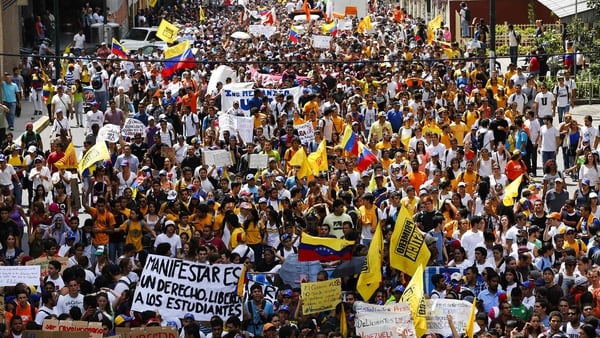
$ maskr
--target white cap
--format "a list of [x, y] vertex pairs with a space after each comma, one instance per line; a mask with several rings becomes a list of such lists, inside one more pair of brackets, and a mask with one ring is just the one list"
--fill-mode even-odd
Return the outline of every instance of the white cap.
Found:
[[37, 152], [37, 147], [33, 145], [31, 145], [30, 147], [29, 145], [28, 152], [32, 153], [33, 151], [33, 153]]

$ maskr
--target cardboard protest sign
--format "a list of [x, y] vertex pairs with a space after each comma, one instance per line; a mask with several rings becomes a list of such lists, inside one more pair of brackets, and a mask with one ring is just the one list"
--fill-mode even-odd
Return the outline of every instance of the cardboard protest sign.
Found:
[[267, 168], [269, 155], [267, 154], [250, 154], [249, 157], [249, 168], [254, 169], [262, 169]]
[[300, 139], [303, 144], [305, 143], [314, 142], [315, 138], [314, 137], [314, 130], [312, 122], [308, 122], [301, 124], [294, 127], [298, 130], [298, 134]]
[[254, 126], [254, 117], [246, 117], [236, 116], [228, 114], [221, 114], [219, 118], [220, 139], [224, 140], [223, 131], [228, 130], [230, 133], [230, 135], [237, 135], [238, 131], [244, 142], [251, 142], [253, 138]]
[[[102, 324], [98, 322], [76, 321], [66, 320], [61, 321], [48, 319], [43, 321], [42, 330], [45, 331], [49, 331], [68, 332], [72, 333], [77, 332], [83, 332], [87, 333], [88, 338], [102, 338], [103, 334]], [[61, 335], [64, 336], [64, 333]]]
[[355, 324], [357, 335], [363, 337], [374, 338], [378, 337], [401, 338], [416, 337], [416, 333], [411, 316], [409, 305], [403, 302], [386, 305], [377, 305], [360, 302], [355, 302], [354, 306], [356, 311]]
[[313, 42], [312, 46], [315, 48], [324, 49], [329, 49], [330, 47], [330, 43], [332, 38], [331, 36], [319, 35], [313, 35]]
[[28, 285], [33, 285], [35, 286], [40, 285], [40, 274], [41, 270], [39, 265], [27, 265], [25, 266], [0, 266], [0, 286], [13, 286], [19, 283], [24, 283]]
[[[467, 325], [472, 304], [468, 301], [451, 299], [428, 299], [426, 302], [427, 309], [426, 313], [427, 323], [427, 328], [428, 332], [439, 333], [445, 337], [453, 335], [448, 325], [447, 317], [448, 313], [452, 314], [454, 324], [458, 332], [464, 332]], [[475, 327], [474, 332], [480, 331], [478, 327]]]
[[[60, 338], [64, 337], [64, 333], [56, 331], [50, 332], [39, 330], [27, 330], [22, 333], [22, 338]], [[89, 334], [85, 332], [69, 332], [69, 338], [89, 338]]]
[[318, 282], [301, 283], [301, 293], [303, 301], [302, 310], [304, 314], [311, 314], [334, 309], [337, 304], [341, 302], [341, 279], [339, 278]]
[[233, 165], [231, 154], [228, 150], [216, 150], [208, 151], [208, 150], [203, 152], [203, 158], [204, 164], [209, 165], [214, 165], [218, 167], [229, 166]]
[[140, 121], [136, 119], [132, 118], [129, 118], [125, 123], [121, 132], [122, 136], [127, 139], [127, 138], [132, 139], [134, 138], [135, 134], [141, 134], [143, 138], [144, 137], [146, 136], [146, 130], [144, 124]]
[[176, 328], [171, 326], [164, 327], [148, 327], [140, 328], [142, 327], [130, 328], [122, 328], [120, 327], [116, 328], [116, 333], [122, 338], [178, 338], [179, 334]]
[[49, 261], [54, 260], [55, 260], [61, 263], [61, 271], [64, 271], [65, 268], [67, 268], [68, 261], [68, 257], [42, 257], [26, 262], [26, 265], [30, 265], [39, 266], [40, 268], [40, 273], [38, 278], [38, 282], [39, 282], [39, 278], [44, 278], [47, 274], [47, 268]]
[[98, 141], [106, 141], [110, 143], [115, 143], [119, 141], [120, 134], [121, 130], [120, 131], [120, 126], [112, 125], [113, 124], [108, 124], [106, 125], [105, 125], [99, 130], [97, 138]]
[[193, 313], [197, 321], [209, 321], [213, 315], [218, 315], [224, 320], [231, 316], [242, 317], [242, 303], [240, 297], [236, 294], [243, 267], [241, 264], [222, 264], [206, 265], [162, 256], [150, 255], [147, 260], [134, 295], [134, 301], [131, 309], [135, 311], [155, 311], [159, 308], [162, 316], [168, 318], [181, 318], [187, 313]]
[[274, 304], [277, 300], [277, 296], [278, 288], [274, 286], [261, 283], [257, 282], [250, 282], [245, 284], [244, 289], [244, 300], [243, 298], [244, 303], [251, 299], [251, 293], [250, 288], [254, 285], [259, 285], [261, 288], [265, 299], [270, 301]]

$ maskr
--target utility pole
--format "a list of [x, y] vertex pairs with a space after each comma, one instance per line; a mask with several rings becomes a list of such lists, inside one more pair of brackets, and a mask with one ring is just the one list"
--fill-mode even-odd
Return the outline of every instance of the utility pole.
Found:
[[[55, 47], [55, 56], [61, 56], [62, 52], [60, 49], [59, 32], [58, 26], [60, 25], [59, 1], [55, 0], [53, 2], [55, 21], [54, 33]], [[61, 66], [60, 59], [55, 59], [54, 63], [55, 67], [55, 71], [56, 79], [60, 79], [61, 70]]]
[[496, 21], [496, 0], [490, 0], [489, 4], [490, 6], [489, 12], [490, 20], [490, 56], [489, 67], [490, 77], [491, 79], [492, 73], [495, 69], [496, 56], [495, 53], [496, 33], [495, 29]]

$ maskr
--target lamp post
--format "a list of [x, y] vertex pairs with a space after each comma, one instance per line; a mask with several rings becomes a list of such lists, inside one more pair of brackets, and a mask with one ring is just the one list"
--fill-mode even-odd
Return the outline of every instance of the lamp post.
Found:
[[495, 54], [496, 33], [495, 29], [496, 21], [496, 0], [490, 0], [489, 4], [490, 6], [489, 12], [490, 20], [490, 58], [489, 65], [490, 79], [495, 68], [496, 55]]

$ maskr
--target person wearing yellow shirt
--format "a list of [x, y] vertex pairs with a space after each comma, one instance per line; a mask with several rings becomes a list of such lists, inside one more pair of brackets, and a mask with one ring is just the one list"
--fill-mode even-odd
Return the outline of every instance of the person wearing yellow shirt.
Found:
[[378, 141], [382, 140], [384, 134], [387, 130], [388, 133], [392, 132], [392, 127], [391, 122], [387, 121], [386, 112], [378, 112], [378, 120], [371, 125], [369, 136], [368, 138], [369, 140], [374, 139]]
[[434, 133], [440, 136], [441, 136], [442, 132], [442, 130], [437, 124], [434, 118], [432, 113], [428, 112], [427, 115], [426, 120], [423, 126], [423, 132], [426, 136], [429, 133]]
[[384, 130], [383, 137], [381, 141], [376, 144], [376, 149], [382, 151], [382, 150], [391, 149], [392, 147], [391, 138], [391, 134], [386, 130]]
[[337, 106], [332, 106], [333, 109], [332, 116], [334, 133], [335, 132], [340, 136], [340, 140], [344, 132], [345, 128], [345, 122], [343, 118], [339, 116], [339, 112], [337, 108]]
[[441, 129], [442, 129], [442, 133], [440, 137], [440, 143], [444, 144], [447, 150], [451, 148], [451, 141], [454, 137], [452, 133], [448, 124], [442, 124]]
[[305, 103], [302, 109], [303, 114], [305, 117], [309, 116], [308, 112], [313, 112], [317, 113], [319, 111], [320, 103], [320, 97], [317, 95], [311, 94], [312, 96], [311, 100]]
[[461, 115], [457, 113], [454, 117], [454, 121], [451, 123], [449, 127], [452, 134], [456, 139], [458, 143], [458, 146], [461, 147], [464, 145], [464, 140], [465, 136], [469, 131], [469, 129], [467, 125], [462, 121], [461, 116]]
[[506, 82], [510, 80], [508, 79], [511, 79], [513, 75], [517, 74], [517, 72], [516, 65], [511, 63], [508, 67], [508, 71], [504, 74], [505, 84], [505, 85], [507, 84]]
[[359, 212], [360, 210], [362, 228], [361, 232], [362, 244], [368, 246], [373, 238], [373, 234], [376, 228], [378, 219], [377, 211], [377, 207], [373, 204], [374, 200], [374, 197], [372, 193], [365, 193], [362, 197], [363, 205], [359, 207]]
[[404, 207], [412, 214], [413, 214], [417, 211], [417, 207], [419, 204], [420, 199], [416, 196], [415, 189], [412, 185], [408, 185], [405, 190], [407, 195], [407, 196], [401, 199], [400, 204]]
[[297, 126], [305, 123], [306, 121], [305, 119], [300, 116], [300, 112], [298, 110], [294, 110], [293, 112], [293, 116], [292, 123], [293, 121], [293, 126]]
[[299, 150], [301, 143], [301, 139], [300, 141], [299, 137], [295, 136], [292, 141], [292, 147], [287, 149], [285, 152], [284, 156], [284, 160], [286, 165], [286, 171], [289, 172], [293, 169], [293, 166], [289, 164], [289, 162], [297, 151]]
[[356, 78], [353, 78], [353, 82], [358, 85], [361, 89], [363, 95], [365, 95], [369, 93], [369, 92], [373, 87], [376, 88], [387, 83], [387, 81], [385, 80], [379, 81], [375, 80], [369, 72], [365, 72], [363, 80], [360, 80]]
[[[494, 98], [495, 98], [497, 104], [497, 108], [502, 108], [506, 110], [507, 109], [507, 105], [508, 97], [505, 93], [504, 87], [502, 86], [498, 86], [497, 91], [497, 92]], [[514, 117], [510, 119], [514, 121]]]

